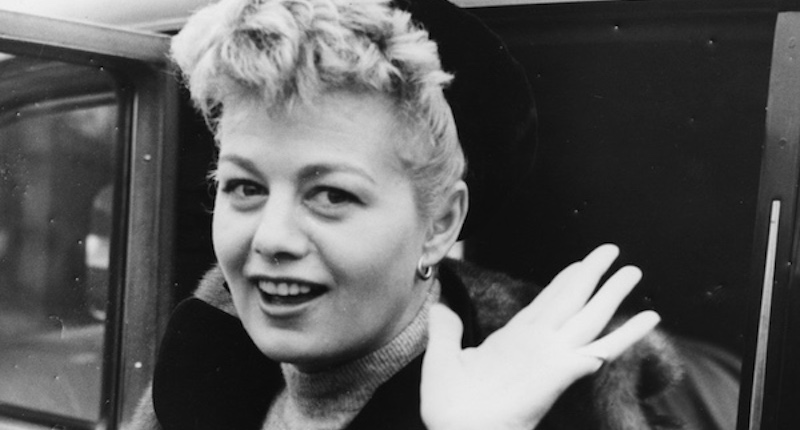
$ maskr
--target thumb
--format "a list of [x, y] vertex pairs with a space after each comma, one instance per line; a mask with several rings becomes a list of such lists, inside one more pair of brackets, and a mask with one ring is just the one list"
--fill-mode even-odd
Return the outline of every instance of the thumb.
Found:
[[425, 368], [434, 368], [430, 370], [436, 373], [437, 369], [446, 369], [453, 361], [457, 359], [458, 354], [461, 350], [461, 342], [463, 331], [463, 325], [459, 317], [445, 305], [438, 303], [432, 306], [429, 312], [429, 336], [427, 349], [425, 357]]

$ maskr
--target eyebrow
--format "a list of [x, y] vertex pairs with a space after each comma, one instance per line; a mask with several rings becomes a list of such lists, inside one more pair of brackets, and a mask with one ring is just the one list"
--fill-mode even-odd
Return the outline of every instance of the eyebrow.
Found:
[[[318, 177], [340, 172], [350, 173], [361, 177], [374, 184], [378, 183], [368, 172], [361, 168], [353, 165], [342, 163], [331, 164], [329, 163], [319, 163], [303, 167], [297, 177], [302, 181], [308, 181]], [[219, 157], [218, 164], [224, 161], [233, 163], [254, 174], [260, 172], [255, 163], [249, 158], [234, 154], [226, 154]]]
[[376, 185], [375, 179], [367, 172], [359, 167], [347, 164], [329, 164], [321, 163], [304, 167], [298, 176], [300, 180], [307, 181], [318, 177], [340, 172], [354, 174], [363, 178]]
[[255, 164], [251, 159], [234, 154], [227, 154], [220, 156], [217, 162], [217, 167], [224, 161], [230, 162], [237, 165], [242, 168], [254, 174], [258, 172], [257, 166]]

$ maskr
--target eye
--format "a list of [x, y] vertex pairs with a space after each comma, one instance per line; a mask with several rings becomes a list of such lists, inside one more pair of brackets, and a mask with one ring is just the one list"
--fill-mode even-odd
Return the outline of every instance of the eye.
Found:
[[327, 189], [318, 194], [323, 198], [326, 198], [330, 204], [340, 204], [350, 202], [354, 202], [358, 200], [351, 194], [347, 192], [341, 190], [333, 189]]
[[324, 211], [339, 210], [353, 204], [359, 204], [362, 202], [358, 197], [351, 193], [337, 188], [327, 187], [320, 187], [313, 191], [308, 201], [313, 208]]
[[245, 199], [251, 197], [264, 195], [268, 194], [267, 188], [253, 181], [245, 179], [232, 179], [223, 182], [221, 189], [222, 193], [227, 194], [240, 199]]

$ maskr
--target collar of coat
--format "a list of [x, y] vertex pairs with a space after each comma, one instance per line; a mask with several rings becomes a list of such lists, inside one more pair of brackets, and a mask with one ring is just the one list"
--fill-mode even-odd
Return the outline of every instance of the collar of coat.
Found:
[[[174, 311], [162, 342], [153, 380], [153, 405], [162, 429], [260, 429], [271, 401], [284, 386], [279, 364], [266, 358], [251, 341], [237, 317], [220, 270], [214, 269], [205, 276], [193, 298], [185, 300]], [[647, 399], [659, 392], [677, 378], [679, 373], [674, 353], [662, 334], [656, 332], [643, 339], [622, 356], [592, 376], [578, 382], [561, 397], [540, 428], [625, 429], [630, 428], [643, 429], [652, 428], [657, 418], [648, 406]], [[463, 347], [476, 346], [487, 336], [502, 326], [541, 291], [539, 287], [455, 261], [444, 261], [438, 270], [443, 296], [464, 323]], [[419, 412], [419, 388], [422, 357], [418, 357], [379, 388], [348, 429], [424, 429]]]

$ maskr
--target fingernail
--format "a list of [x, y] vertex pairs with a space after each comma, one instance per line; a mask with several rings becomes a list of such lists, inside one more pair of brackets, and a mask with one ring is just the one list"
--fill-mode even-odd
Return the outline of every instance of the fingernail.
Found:
[[616, 245], [612, 244], [604, 244], [599, 246], [588, 255], [585, 260], [591, 258], [615, 259], [619, 254], [619, 249]]

